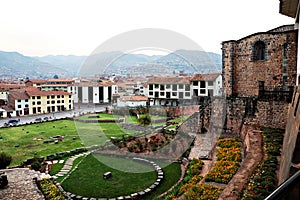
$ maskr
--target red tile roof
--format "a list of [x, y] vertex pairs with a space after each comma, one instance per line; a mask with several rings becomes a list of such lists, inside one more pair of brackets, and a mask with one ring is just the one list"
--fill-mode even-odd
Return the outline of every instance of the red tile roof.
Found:
[[37, 88], [33, 87], [29, 87], [27, 88], [26, 89], [26, 93], [30, 96], [44, 96], [59, 95], [70, 95], [72, 94], [67, 92], [61, 91], [42, 91]]
[[20, 100], [25, 99], [29, 99], [29, 97], [26, 93], [25, 89], [18, 89], [14, 90], [11, 90], [9, 93], [10, 98]]
[[217, 79], [221, 74], [195, 74], [194, 76], [189, 79], [192, 81], [209, 81]]
[[153, 77], [155, 78], [151, 78], [148, 80], [148, 84], [157, 84], [155, 83], [160, 84], [174, 84], [178, 83], [189, 84], [189, 79], [186, 77]]

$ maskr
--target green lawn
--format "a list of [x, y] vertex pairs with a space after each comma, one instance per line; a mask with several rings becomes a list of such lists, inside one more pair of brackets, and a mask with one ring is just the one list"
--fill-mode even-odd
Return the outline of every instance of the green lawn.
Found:
[[[78, 136], [78, 134], [73, 121], [65, 120], [58, 120], [60, 121], [47, 122], [36, 124], [20, 126], [16, 127], [4, 128], [0, 128], [0, 135], [2, 138], [0, 141], [1, 150], [8, 154], [12, 156], [13, 160], [12, 161], [11, 166], [19, 165], [23, 161], [28, 158], [32, 158], [35, 154], [38, 156], [44, 156], [55, 153], [74, 149], [82, 146], [81, 142]], [[57, 136], [55, 135], [60, 135], [64, 136], [63, 141], [57, 144], [51, 143], [45, 144], [44, 140], [48, 139], [52, 136]], [[18, 147], [14, 146], [18, 145]]]
[[[122, 116], [119, 116], [111, 114], [104, 113], [100, 113], [98, 114], [88, 114], [76, 117], [76, 118], [86, 120], [111, 120], [116, 119]], [[88, 118], [91, 116], [99, 116], [99, 118]]]
[[[136, 131], [126, 130], [126, 132], [120, 128], [119, 124], [113, 123], [87, 123], [75, 122], [68, 120], [59, 120], [53, 121], [8, 128], [0, 128], [0, 146], [2, 151], [12, 156], [13, 160], [10, 166], [15, 166], [20, 164], [25, 160], [34, 156], [35, 154], [39, 157], [59, 152], [71, 150], [79, 147], [95, 145], [102, 145], [112, 137], [120, 137], [125, 134], [132, 134]], [[57, 144], [51, 143], [44, 143], [44, 140], [48, 140], [51, 136], [55, 136], [60, 135], [64, 136], [63, 141]], [[14, 146], [18, 145], [18, 147]]]
[[[107, 198], [112, 197], [116, 197], [129, 194], [140, 191], [145, 189], [154, 183], [157, 177], [156, 172], [154, 171], [143, 173], [130, 173], [122, 171], [117, 170], [103, 164], [97, 159], [118, 159], [113, 162], [119, 165], [125, 166], [129, 168], [144, 168], [144, 170], [151, 170], [151, 166], [142, 163], [136, 162], [130, 159], [119, 158], [115, 158], [100, 156], [96, 159], [93, 155], [89, 155], [79, 164], [78, 169], [73, 172], [62, 184], [63, 188], [67, 191], [69, 191], [75, 194], [87, 197], [95, 197], [97, 198], [102, 197]], [[103, 174], [108, 171], [112, 172], [112, 177], [106, 180], [103, 179]]]

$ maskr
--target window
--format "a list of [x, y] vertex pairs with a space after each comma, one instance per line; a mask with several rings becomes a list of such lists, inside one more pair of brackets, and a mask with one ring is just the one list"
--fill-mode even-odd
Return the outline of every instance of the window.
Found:
[[57, 98], [60, 98], [60, 95], [57, 95]]
[[69, 103], [71, 103], [71, 100], [69, 100]]
[[183, 84], [179, 84], [178, 88], [179, 86], [179, 89], [183, 89]]
[[21, 105], [18, 105], [18, 108], [21, 108]]
[[53, 100], [52, 99], [51, 104], [55, 104], [55, 101]]
[[213, 86], [213, 81], [208, 81], [208, 86]]
[[41, 101], [37, 101], [37, 105], [41, 105]]
[[69, 95], [69, 98], [73, 97], [71, 96], [73, 95]]
[[188, 97], [190, 97], [190, 92], [185, 92], [185, 96]]
[[200, 81], [200, 88], [205, 88], [205, 81]]
[[193, 81], [193, 86], [198, 86], [198, 81]]
[[177, 92], [172, 92], [172, 96], [175, 97], [177, 96]]
[[47, 96], [47, 99], [51, 98], [49, 97], [51, 96]]
[[37, 96], [37, 99], [41, 99], [41, 96]]
[[35, 102], [32, 102], [32, 105], [35, 105]]
[[254, 44], [253, 48], [252, 57], [252, 59], [255, 61], [265, 60], [265, 43], [262, 41], [258, 41]]
[[165, 92], [160, 92], [160, 96], [164, 96], [165, 94]]
[[61, 95], [61, 98], [64, 98], [64, 95]]
[[59, 105], [60, 101], [60, 100], [58, 100], [57, 102]]
[[164, 85], [160, 85], [160, 90], [163, 90], [161, 91], [165, 90], [165, 89]]
[[190, 86], [191, 85], [187, 84], [185, 86], [185, 91], [190, 91]]
[[170, 89], [171, 88], [170, 84], [167, 84], [166, 87], [166, 89]]
[[54, 99], [56, 97], [53, 95], [52, 94], [51, 99]]
[[35, 96], [32, 96], [32, 99], [35, 99]]
[[200, 94], [205, 94], [206, 92], [206, 90], [204, 89], [200, 89]]
[[28, 108], [30, 106], [27, 104], [25, 104], [25, 108]]
[[177, 91], [177, 85], [175, 84], [172, 85], [172, 90], [175, 91]]
[[21, 100], [17, 100], [17, 102], [21, 102]]
[[25, 99], [25, 102], [28, 102], [28, 99]]
[[159, 88], [159, 85], [157, 84], [156, 83], [154, 87], [157, 89]]
[[47, 101], [47, 104], [50, 104], [50, 101]]
[[64, 100], [60, 101], [63, 103], [64, 103]]
[[149, 90], [153, 90], [153, 84], [150, 84], [149, 86]]
[[149, 92], [149, 96], [153, 96], [153, 92]]
[[179, 98], [181, 98], [182, 100], [183, 96], [183, 92], [179, 92]]

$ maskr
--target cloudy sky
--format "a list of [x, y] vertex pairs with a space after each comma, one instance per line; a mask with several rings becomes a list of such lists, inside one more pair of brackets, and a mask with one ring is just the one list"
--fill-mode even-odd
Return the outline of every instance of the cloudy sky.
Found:
[[100, 0], [88, 0], [84, 1], [70, 0], [28, 0], [24, 1], [20, 0], [12, 0], [6, 1], [2, 0], [0, 5], [0, 50], [5, 51], [16, 51], [28, 56], [41, 56], [50, 54], [55, 55], [61, 54], [64, 55], [88, 55], [98, 46], [112, 37], [119, 34], [136, 29], [145, 28], [160, 28], [178, 32], [193, 40], [206, 51], [221, 53], [221, 47], [220, 43], [227, 40], [238, 39], [253, 33], [266, 31], [281, 25], [294, 23], [293, 19], [279, 14], [279, 0], [201, 0], [108, 0], [104, 1]]

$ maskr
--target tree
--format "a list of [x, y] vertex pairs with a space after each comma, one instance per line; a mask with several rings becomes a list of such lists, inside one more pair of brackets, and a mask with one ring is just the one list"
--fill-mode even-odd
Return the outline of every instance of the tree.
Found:
[[1, 152], [0, 155], [0, 169], [4, 169], [8, 166], [9, 166], [12, 160], [12, 157], [11, 156], [6, 154], [7, 153]]
[[140, 117], [138, 119], [139, 124], [143, 126], [149, 125], [151, 122], [151, 116], [150, 118], [149, 114], [143, 114], [145, 115], [140, 115]]

